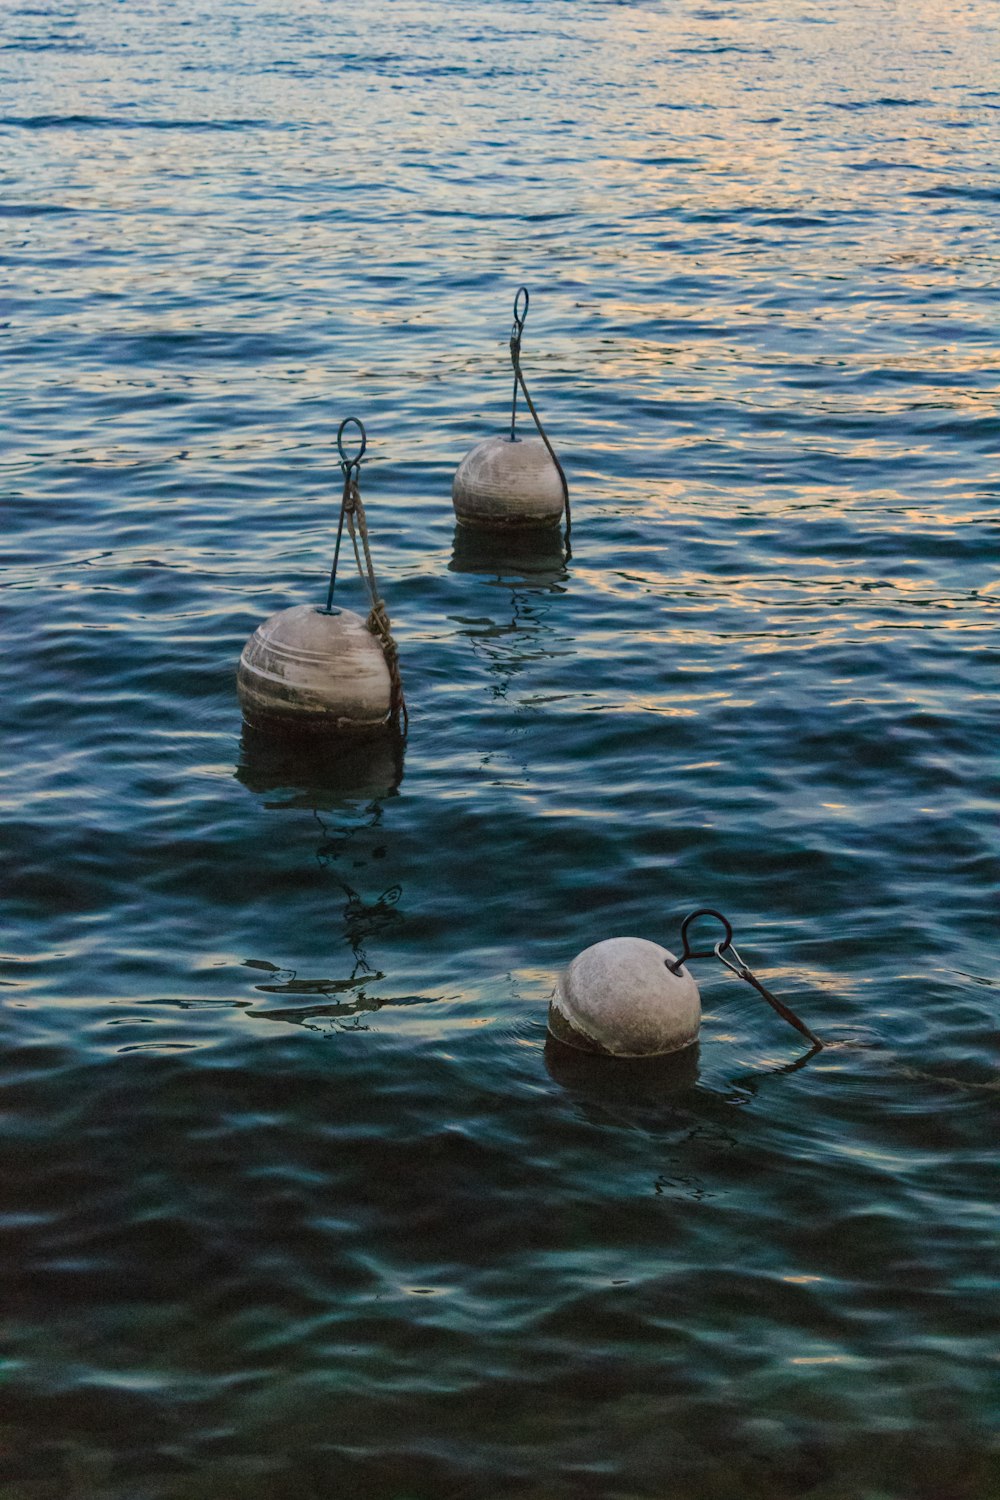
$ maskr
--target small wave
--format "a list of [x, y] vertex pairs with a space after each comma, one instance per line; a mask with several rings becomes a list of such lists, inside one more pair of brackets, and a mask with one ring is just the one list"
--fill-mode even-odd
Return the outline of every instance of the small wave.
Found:
[[111, 116], [84, 114], [40, 114], [22, 116], [12, 115], [0, 116], [0, 128], [32, 130], [65, 129], [122, 130], [240, 131], [246, 129], [277, 129], [282, 127], [261, 118], [202, 119]]

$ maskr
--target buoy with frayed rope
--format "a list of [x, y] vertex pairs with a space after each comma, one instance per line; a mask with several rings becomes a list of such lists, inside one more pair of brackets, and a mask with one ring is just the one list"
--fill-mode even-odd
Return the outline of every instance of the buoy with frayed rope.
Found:
[[[452, 491], [453, 505], [459, 524], [496, 528], [546, 528], [559, 525], [565, 516], [567, 542], [570, 530], [569, 492], [565, 472], [543, 428], [525, 382], [520, 365], [521, 339], [529, 304], [529, 291], [523, 286], [516, 292], [510, 348], [514, 374], [510, 435], [494, 436], [482, 441], [464, 457], [454, 477]], [[520, 438], [516, 431], [517, 397], [521, 389], [538, 431], [538, 437]]]
[[[383, 600], [379, 596], [371, 556], [366, 519], [359, 488], [360, 465], [368, 442], [364, 426], [357, 418], [346, 418], [339, 428], [337, 440], [344, 480], [336, 542], [325, 607], [298, 605], [275, 613], [260, 624], [243, 648], [236, 681], [244, 719], [254, 730], [308, 733], [327, 732], [358, 737], [394, 728], [405, 733], [407, 716], [398, 665], [398, 653]], [[359, 570], [369, 596], [369, 612], [366, 618], [332, 603], [345, 521]], [[344, 430], [352, 422], [360, 431], [360, 447], [352, 457], [344, 453]]]
[[[715, 957], [753, 988], [817, 1050], [824, 1044], [784, 1003], [776, 999], [754, 976], [733, 947], [733, 928], [721, 913], [703, 907], [685, 917], [681, 927], [682, 952], [679, 958], [654, 942], [634, 937], [617, 937], [598, 942], [576, 956], [558, 980], [548, 1010], [548, 1031], [555, 1040], [583, 1052], [619, 1058], [657, 1057], [683, 1051], [698, 1042], [702, 1007], [698, 987], [685, 965], [689, 959]], [[710, 949], [693, 950], [687, 932], [693, 922], [708, 916], [722, 923], [725, 936]]]

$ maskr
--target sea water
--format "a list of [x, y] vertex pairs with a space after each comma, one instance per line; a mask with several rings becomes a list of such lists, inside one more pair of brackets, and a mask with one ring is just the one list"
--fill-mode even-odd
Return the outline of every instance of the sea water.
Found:
[[[668, 1500], [992, 1500], [1000, 1491], [998, 1420], [996, 901], [998, 22], [988, 1], [602, 1], [11, 0], [0, 21], [3, 884], [0, 1183], [4, 1344], [0, 1455], [3, 1500], [312, 1500]], [[377, 573], [398, 640], [411, 724], [407, 742], [336, 759], [242, 736], [234, 673], [243, 641], [272, 610], [324, 598], [342, 484], [334, 435], [349, 414], [369, 431], [361, 479]], [[693, 964], [706, 1008], [700, 1050], [679, 1068], [624, 1071], [546, 1047], [545, 1008], [559, 969], [594, 940], [633, 934], [676, 948], [683, 916], [706, 904], [727, 914], [746, 962], [828, 1042], [818, 1055], [714, 959]], [[465, 451], [509, 422], [511, 309], [519, 285], [530, 288], [523, 371], [570, 479], [573, 536], [487, 541], [455, 530], [449, 483]], [[337, 597], [362, 610], [365, 593], [342, 560]]]

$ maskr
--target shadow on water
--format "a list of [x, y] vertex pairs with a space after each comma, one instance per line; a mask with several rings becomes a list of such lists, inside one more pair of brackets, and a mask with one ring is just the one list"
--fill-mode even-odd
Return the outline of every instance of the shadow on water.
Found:
[[627, 1059], [593, 1055], [568, 1046], [549, 1035], [544, 1047], [544, 1062], [550, 1077], [565, 1091], [587, 1116], [594, 1121], [647, 1128], [676, 1123], [677, 1108], [689, 1104], [699, 1079], [699, 1046], [695, 1044], [678, 1053], [660, 1057]]
[[755, 1096], [762, 1082], [805, 1071], [822, 1050], [814, 1046], [788, 1062], [741, 1073], [728, 1081], [713, 1083], [701, 1076], [700, 1043], [671, 1055], [648, 1058], [619, 1058], [588, 1053], [561, 1042], [549, 1033], [545, 1040], [544, 1059], [547, 1072], [592, 1122], [652, 1130], [675, 1127], [680, 1120], [696, 1118], [707, 1125], [713, 1121], [718, 1128], [734, 1107], [742, 1108]]
[[234, 775], [248, 790], [261, 795], [283, 790], [293, 795], [284, 805], [330, 810], [345, 800], [361, 799], [368, 801], [395, 795], [403, 778], [405, 745], [400, 735], [391, 731], [363, 740], [324, 735], [311, 738], [269, 734], [243, 724], [240, 760]]
[[553, 586], [567, 581], [569, 555], [561, 530], [557, 527], [530, 529], [482, 529], [457, 524], [453, 539], [453, 552], [448, 571], [491, 575], [498, 584], [521, 580], [545, 586]]

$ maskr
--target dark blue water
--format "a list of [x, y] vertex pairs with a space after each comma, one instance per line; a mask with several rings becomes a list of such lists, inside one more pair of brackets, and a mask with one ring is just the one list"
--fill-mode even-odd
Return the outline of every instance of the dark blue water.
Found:
[[[997, 1241], [997, 525], [998, 13], [990, 3], [525, 3], [14, 0], [0, 18], [3, 886], [0, 1185], [4, 1320], [0, 1471], [2, 1500], [297, 1500], [343, 1493], [368, 1500], [993, 1500], [1000, 1491]], [[234, 670], [244, 639], [269, 611], [322, 597], [340, 494], [334, 435], [348, 413], [369, 427], [363, 483], [377, 568], [400, 644], [412, 728], [401, 762], [380, 751], [347, 765], [242, 739]], [[697, 965], [707, 1012], [698, 1060], [681, 1076], [584, 1067], [545, 1048], [545, 1005], [557, 972], [589, 942], [627, 932], [674, 946], [684, 913], [705, 904], [729, 913], [744, 957], [831, 1045], [803, 1065], [800, 1038], [714, 962]], [[522, 281], [532, 289], [524, 369], [570, 477], [574, 546], [487, 547], [454, 533], [449, 481], [464, 451], [505, 423], [511, 303]]]

